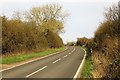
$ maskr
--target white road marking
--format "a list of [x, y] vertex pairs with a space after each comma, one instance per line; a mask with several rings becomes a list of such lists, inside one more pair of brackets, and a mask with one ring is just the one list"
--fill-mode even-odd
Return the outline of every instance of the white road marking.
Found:
[[27, 77], [29, 77], [33, 75], [42, 70], [46, 68], [48, 66], [45, 66], [36, 71], [26, 76]]
[[75, 51], [75, 47], [71, 52], [71, 53]]
[[86, 56], [86, 50], [82, 48], [84, 50], [85, 54], [83, 58], [81, 63], [80, 64], [78, 69], [75, 75], [74, 76], [73, 80], [77, 80], [80, 76], [81, 72], [80, 72], [84, 64]]
[[52, 61], [53, 64], [61, 60], [62, 59], [59, 59], [55, 60], [53, 63]]
[[[29, 77], [33, 75], [42, 70], [46, 68], [48, 66], [45, 66], [36, 71], [26, 76], [27, 77]], [[62, 58], [58, 59], [51, 63], [53, 63], [53, 64], [61, 60], [61, 59]], [[75, 51], [75, 48], [69, 53], [70, 54]], [[67, 57], [69, 55], [65, 55], [63, 58]]]
[[69, 55], [65, 55], [63, 58], [67, 57]]
[[[75, 50], [75, 48], [69, 53], [69, 54], [73, 53]], [[69, 55], [65, 55], [63, 58], [67, 57]]]

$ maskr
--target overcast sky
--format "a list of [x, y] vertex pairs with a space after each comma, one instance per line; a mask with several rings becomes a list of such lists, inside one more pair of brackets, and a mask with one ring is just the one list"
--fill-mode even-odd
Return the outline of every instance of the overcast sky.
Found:
[[69, 41], [77, 41], [75, 40], [79, 37], [86, 37], [90, 38], [94, 36], [94, 33], [98, 27], [101, 21], [102, 22], [104, 19], [104, 14], [105, 8], [106, 8], [118, 2], [120, 0], [65, 0], [67, 1], [63, 0], [0, 0], [0, 15], [4, 15], [3, 14], [7, 16], [7, 17], [11, 17], [15, 10], [16, 11], [23, 11], [31, 9], [33, 7], [40, 6], [44, 4], [47, 4], [55, 2], [59, 3], [63, 8], [63, 10], [64, 10], [70, 14], [70, 15], [66, 20], [66, 24], [64, 26], [65, 33], [60, 34], [60, 35], [62, 38], [64, 42], [65, 43]]

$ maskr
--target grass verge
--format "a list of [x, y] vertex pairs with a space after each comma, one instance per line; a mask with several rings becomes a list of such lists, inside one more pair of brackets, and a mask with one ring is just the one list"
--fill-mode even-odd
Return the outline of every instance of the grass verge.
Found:
[[65, 50], [65, 47], [61, 47], [63, 48], [58, 48], [52, 49], [45, 51], [37, 53], [23, 54], [18, 55], [14, 56], [6, 57], [2, 58], [2, 61], [0, 61], [0, 64], [9, 64], [23, 61], [27, 60], [31, 58], [35, 58], [44, 56], [57, 52], [64, 50]]
[[92, 73], [91, 73], [93, 69], [94, 66], [93, 65], [91, 58], [89, 49], [86, 49], [87, 54], [86, 52], [87, 55], [85, 61], [85, 63], [83, 67], [82, 72], [80, 77], [83, 78], [93, 78]]

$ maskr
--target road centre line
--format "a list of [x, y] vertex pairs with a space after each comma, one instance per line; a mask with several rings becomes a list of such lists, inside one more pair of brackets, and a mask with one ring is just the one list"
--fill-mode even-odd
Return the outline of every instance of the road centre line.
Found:
[[65, 55], [63, 58], [67, 57], [69, 55]]
[[75, 51], [75, 47], [71, 52], [71, 53]]
[[48, 66], [45, 66], [32, 73], [26, 76], [27, 77], [29, 77], [33, 75], [42, 70], [46, 68]]
[[[45, 66], [32, 73], [26, 76], [27, 77], [29, 77], [33, 75], [42, 70], [46, 68], [48, 66]], [[53, 63], [53, 64], [61, 60], [61, 59], [62, 58], [58, 59], [51, 63]], [[68, 53], [70, 54], [76, 49], [74, 48], [72, 52]], [[67, 57], [69, 55], [65, 55], [63, 58]]]
[[58, 59], [51, 63], [53, 63], [53, 64], [61, 60], [61, 59], [62, 58]]
[[[75, 51], [75, 47], [71, 52], [67, 53], [69, 54], [73, 53]], [[68, 56], [69, 55], [65, 55], [65, 56], [62, 57], [64, 58]]]
[[74, 49], [69, 53], [73, 53], [75, 51], [75, 47]]

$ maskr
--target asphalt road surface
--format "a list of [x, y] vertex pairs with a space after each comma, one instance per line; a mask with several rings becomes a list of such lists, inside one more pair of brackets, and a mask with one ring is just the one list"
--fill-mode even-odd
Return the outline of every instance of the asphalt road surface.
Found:
[[85, 51], [77, 47], [71, 46], [69, 47], [68, 48], [68, 49], [60, 53], [47, 57], [40, 59], [36, 61], [31, 62], [17, 67], [7, 70], [3, 71], [2, 74], [2, 78], [73, 78], [78, 69], [81, 62], [83, 58], [85, 52], [83, 52]]

